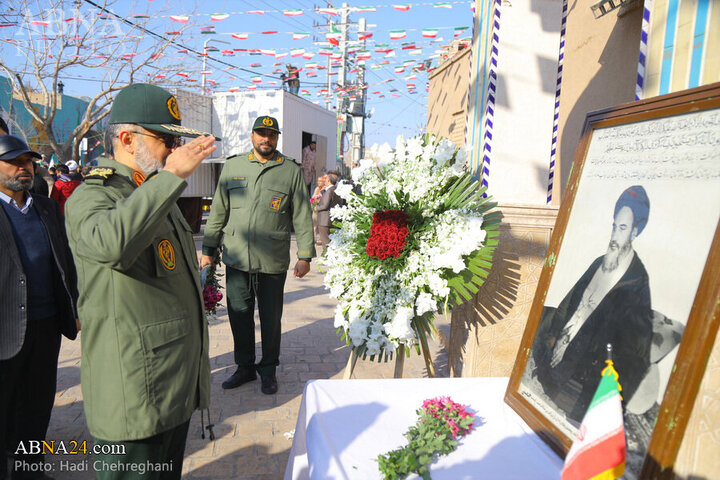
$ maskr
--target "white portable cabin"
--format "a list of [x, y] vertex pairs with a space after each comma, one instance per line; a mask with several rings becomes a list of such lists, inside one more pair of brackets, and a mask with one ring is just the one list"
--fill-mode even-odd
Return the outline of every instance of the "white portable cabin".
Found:
[[219, 145], [218, 155], [224, 158], [251, 150], [250, 132], [255, 119], [259, 116], [267, 115], [275, 117], [280, 125], [281, 133], [278, 143], [278, 151], [300, 163], [302, 159], [302, 149], [311, 139], [316, 141], [316, 172], [320, 173], [322, 169], [331, 170], [336, 168], [337, 121], [335, 113], [319, 106], [306, 99], [282, 90], [258, 90], [254, 91], [214, 93], [212, 123], [222, 140]]
[[[222, 138], [217, 124], [213, 124], [213, 97], [176, 89], [173, 93], [177, 99], [182, 119], [182, 125], [199, 131], [210, 133]], [[203, 161], [199, 168], [187, 179], [188, 187], [182, 192], [181, 197], [210, 197], [214, 194], [217, 175], [220, 170], [214, 164], [225, 159], [217, 150], [211, 157]]]

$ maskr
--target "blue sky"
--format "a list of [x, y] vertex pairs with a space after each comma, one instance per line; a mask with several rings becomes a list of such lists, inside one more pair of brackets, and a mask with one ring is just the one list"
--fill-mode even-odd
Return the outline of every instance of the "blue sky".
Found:
[[[214, 90], [280, 88], [279, 76], [288, 62], [300, 68], [301, 92], [305, 98], [326, 105], [322, 90], [327, 88], [327, 63], [330, 44], [326, 39], [328, 18], [340, 23], [342, 17], [318, 13], [316, 4], [308, 0], [278, 0], [261, 2], [237, 0], [162, 3], [158, 0], [117, 1], [110, 7], [113, 12], [133, 22], [145, 22], [152, 31], [165, 36], [170, 32], [183, 30], [174, 40], [191, 50], [186, 54], [178, 47], [168, 48], [165, 60], [178, 66], [178, 71], [167, 75], [167, 81], [179, 83], [182, 88], [199, 91], [202, 77]], [[358, 20], [365, 17], [367, 24], [365, 45], [366, 79], [368, 95], [367, 110], [375, 109], [373, 115], [366, 123], [366, 144], [393, 142], [398, 133], [409, 136], [423, 130], [426, 120], [426, 71], [417, 69], [424, 61], [432, 59], [437, 66], [436, 51], [456, 38], [467, 38], [471, 35], [472, 15], [469, 1], [442, 3], [362, 0], [347, 2], [350, 7], [373, 7], [375, 12], [353, 11], [350, 15], [349, 40], [358, 40]], [[75, 70], [74, 77], [64, 79], [66, 94], [87, 95], [98, 86], [91, 81], [95, 72]], [[202, 52], [205, 42], [219, 51], [208, 51], [207, 66], [203, 74], [202, 58], [191, 51]], [[390, 38], [390, 30], [404, 30], [405, 38], [394, 40]], [[393, 5], [410, 5], [409, 11], [398, 11]], [[53, 28], [26, 24], [23, 28]], [[299, 34], [310, 34], [305, 38], [293, 40]], [[12, 33], [5, 27], [0, 34]], [[353, 80], [356, 73], [350, 73], [348, 79]], [[350, 48], [361, 50], [359, 43]], [[432, 30], [437, 30], [435, 38], [431, 38]], [[456, 27], [469, 27], [459, 32]], [[335, 83], [337, 74], [330, 77]]]

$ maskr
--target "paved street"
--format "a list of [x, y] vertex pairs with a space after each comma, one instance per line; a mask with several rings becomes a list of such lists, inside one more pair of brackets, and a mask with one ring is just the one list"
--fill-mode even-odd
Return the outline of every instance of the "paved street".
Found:
[[[261, 393], [259, 380], [232, 390], [222, 390], [221, 383], [233, 372], [232, 337], [225, 308], [219, 310], [218, 320], [210, 325], [210, 354], [212, 374], [211, 413], [216, 438], [214, 442], [201, 439], [200, 415], [197, 411], [190, 423], [183, 477], [190, 479], [279, 479], [283, 476], [292, 440], [287, 438], [294, 428], [304, 386], [311, 379], [342, 378], [350, 351], [336, 333], [333, 323], [334, 300], [328, 297], [322, 283], [323, 277], [314, 261], [311, 272], [303, 279], [294, 279], [290, 270], [286, 286], [281, 355], [278, 371], [279, 393], [269, 396]], [[89, 449], [92, 439], [86, 428], [80, 384], [80, 337], [74, 343], [64, 339], [60, 355], [58, 374], [58, 388], [48, 438], [55, 441], [87, 440]], [[49, 455], [45, 459], [54, 466], [53, 477], [59, 480], [94, 479], [91, 455]], [[380, 364], [359, 360], [353, 378], [392, 378], [394, 363]], [[404, 377], [426, 377], [423, 358], [413, 353], [405, 363]], [[447, 376], [447, 356], [438, 342], [430, 341], [438, 376]], [[88, 466], [89, 471], [70, 472], [70, 465]], [[256, 321], [256, 349], [260, 358], [260, 331]], [[201, 237], [195, 236], [198, 248]]]

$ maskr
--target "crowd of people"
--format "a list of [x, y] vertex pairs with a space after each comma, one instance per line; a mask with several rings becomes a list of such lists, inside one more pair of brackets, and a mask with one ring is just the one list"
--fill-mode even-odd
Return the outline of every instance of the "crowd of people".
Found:
[[[316, 211], [318, 245], [327, 246], [330, 229], [329, 209], [341, 202], [334, 190], [340, 176], [334, 171], [318, 177], [311, 207], [309, 185], [302, 167], [276, 149], [281, 128], [273, 116], [258, 116], [250, 133], [252, 150], [227, 159], [219, 179], [198, 260], [192, 233], [176, 203], [194, 170], [216, 149], [218, 138], [183, 126], [176, 99], [170, 92], [150, 84], [131, 84], [119, 92], [112, 105], [105, 140], [106, 155], [96, 167], [82, 171], [74, 160], [48, 169], [41, 164], [43, 158], [21, 139], [0, 131], [0, 270], [0, 480], [50, 478], [40, 469], [31, 467], [43, 462], [43, 454], [26, 449], [29, 442], [45, 440], [55, 396], [58, 357], [62, 335], [72, 340], [83, 331], [81, 380], [86, 421], [95, 445], [113, 445], [112, 455], [93, 452], [100, 464], [114, 466], [95, 473], [98, 479], [180, 479], [191, 414], [200, 409], [202, 428], [213, 438], [210, 416], [210, 375], [208, 325], [204, 312], [200, 269], [213, 265], [220, 254], [225, 265], [228, 313], [234, 341], [235, 371], [221, 386], [228, 390], [261, 377], [263, 394], [273, 395], [279, 390], [275, 371], [279, 361], [284, 286], [290, 261], [290, 232], [295, 232], [298, 249], [293, 274], [300, 279], [309, 272], [316, 245], [312, 216]], [[262, 358], [255, 362], [254, 307], [258, 304], [262, 342]], [[139, 473], [139, 463], [166, 466], [159, 471]]]

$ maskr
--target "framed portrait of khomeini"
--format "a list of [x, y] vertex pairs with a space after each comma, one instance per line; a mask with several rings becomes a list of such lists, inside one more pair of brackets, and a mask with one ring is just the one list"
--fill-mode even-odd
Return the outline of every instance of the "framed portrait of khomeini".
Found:
[[627, 449], [626, 479], [663, 476], [671, 471], [720, 321], [720, 83], [589, 113], [578, 149], [505, 399], [560, 456], [567, 453], [598, 385], [608, 357], [608, 345], [621, 388]]

